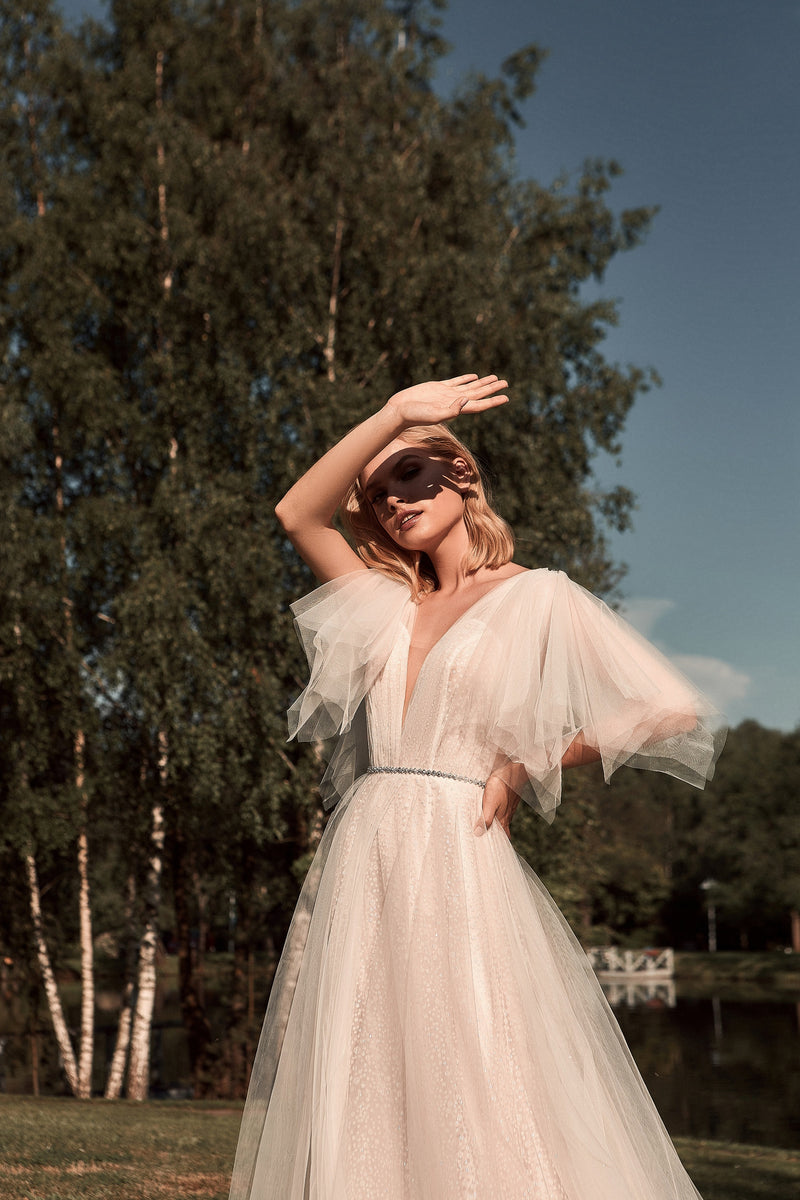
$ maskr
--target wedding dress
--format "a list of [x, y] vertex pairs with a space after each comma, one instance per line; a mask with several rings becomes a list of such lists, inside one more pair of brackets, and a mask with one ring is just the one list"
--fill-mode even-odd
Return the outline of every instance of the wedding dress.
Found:
[[292, 732], [306, 739], [342, 735], [324, 787], [338, 801], [304, 886], [272, 990], [243, 1120], [231, 1191], [232, 1200], [695, 1200], [699, 1195], [683, 1170], [584, 954], [538, 879], [514, 851], [498, 822], [477, 836], [484, 780], [502, 763], [524, 763], [529, 781], [524, 796], [550, 819], [560, 796], [561, 758], [578, 731], [601, 752], [606, 777], [622, 763], [662, 770], [701, 786], [711, 774], [721, 740], [712, 707], [661, 655], [606, 606], [556, 571], [527, 571], [498, 583], [458, 619], [426, 656], [405, 713], [406, 671], [415, 608], [406, 587], [370, 569], [328, 583], [292, 607], [312, 667], [309, 685], [289, 713]]

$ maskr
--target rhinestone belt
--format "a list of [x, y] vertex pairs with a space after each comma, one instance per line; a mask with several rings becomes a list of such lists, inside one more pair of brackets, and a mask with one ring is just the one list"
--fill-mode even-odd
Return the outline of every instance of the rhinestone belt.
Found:
[[366, 774], [386, 774], [417, 775], [452, 780], [476, 786], [482, 789], [487, 785], [485, 781], [434, 769], [397, 766], [368, 766]]

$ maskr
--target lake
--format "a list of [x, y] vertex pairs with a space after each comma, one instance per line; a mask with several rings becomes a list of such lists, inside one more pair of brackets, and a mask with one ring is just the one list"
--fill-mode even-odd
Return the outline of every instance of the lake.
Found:
[[[636, 1061], [671, 1135], [800, 1148], [800, 998], [762, 988], [742, 996], [735, 991], [689, 996], [670, 986], [650, 994], [627, 994], [623, 987], [609, 998]], [[162, 992], [154, 1028], [153, 1053], [154, 1095], [188, 1095], [189, 1063], [176, 995]], [[31, 1093], [30, 1038], [13, 1031], [8, 1015], [0, 1006], [0, 1091]], [[49, 1032], [40, 1038], [40, 1087], [43, 1094], [64, 1094], [54, 1039]], [[102, 1093], [105, 1057], [111, 1058], [115, 1033], [112, 1014], [99, 1014], [95, 1086]]]
[[794, 1148], [800, 1147], [800, 1001], [761, 988], [757, 998], [738, 999], [736, 992], [702, 996], [682, 996], [679, 988], [673, 1007], [658, 998], [631, 1006], [625, 1003], [614, 1004], [615, 1014], [647, 1085], [672, 1135]]

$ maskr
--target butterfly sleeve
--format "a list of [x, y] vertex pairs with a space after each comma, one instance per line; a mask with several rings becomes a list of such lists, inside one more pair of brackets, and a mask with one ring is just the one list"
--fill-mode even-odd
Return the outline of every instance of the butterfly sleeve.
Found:
[[[484, 639], [485, 671], [495, 671], [490, 694], [489, 728], [503, 758], [524, 764], [529, 783], [528, 797], [546, 817], [560, 801], [562, 760], [576, 739], [599, 755], [606, 781], [622, 764], [664, 772], [701, 788], [710, 778], [726, 736], [721, 715], [711, 702], [652, 645], [604, 603], [560, 572], [534, 571], [524, 585], [513, 590], [494, 616], [494, 646], [491, 637]], [[499, 652], [497, 639], [504, 639], [505, 651]]]
[[319, 788], [326, 810], [343, 798], [368, 765], [368, 754], [365, 697], [383, 667], [394, 644], [409, 601], [409, 589], [374, 570], [357, 571], [329, 582], [292, 605], [296, 628], [310, 666], [309, 682], [287, 713], [290, 739], [322, 742], [334, 737], [338, 738]]

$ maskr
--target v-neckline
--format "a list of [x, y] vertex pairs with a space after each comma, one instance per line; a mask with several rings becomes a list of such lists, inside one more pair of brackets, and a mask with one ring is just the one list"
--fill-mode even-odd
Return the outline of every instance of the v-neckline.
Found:
[[405, 625], [410, 639], [404, 656], [403, 691], [403, 709], [401, 714], [400, 733], [404, 732], [421, 677], [430, 659], [435, 652], [461, 622], [487, 599], [507, 584], [531, 572], [526, 569], [515, 573], [494, 585], [479, 597], [461, 613], [455, 619], [432, 645], [425, 655], [421, 663], [412, 688], [406, 701], [409, 662], [414, 629], [419, 606], [415, 605], [413, 620]]

